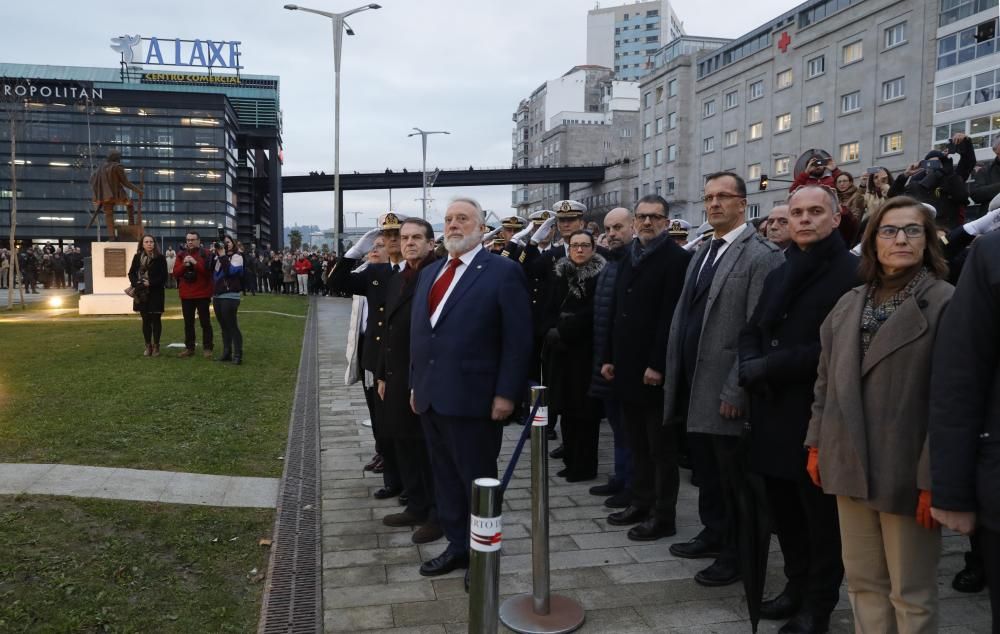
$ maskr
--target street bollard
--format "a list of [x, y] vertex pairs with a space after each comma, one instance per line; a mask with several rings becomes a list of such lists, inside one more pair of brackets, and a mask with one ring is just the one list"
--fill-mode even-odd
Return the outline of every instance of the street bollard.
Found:
[[492, 478], [479, 478], [474, 481], [472, 489], [470, 528], [470, 539], [469, 632], [473, 634], [495, 634], [498, 630], [499, 577], [499, 563], [502, 533], [501, 501], [502, 497], [500, 480]]
[[531, 389], [531, 406], [538, 405], [537, 413], [532, 422], [531, 436], [532, 548], [532, 571], [533, 593], [513, 597], [505, 601], [500, 608], [500, 620], [509, 629], [524, 634], [560, 634], [574, 631], [583, 624], [585, 615], [581, 605], [568, 597], [550, 594], [549, 529], [548, 470], [547, 428], [548, 422], [547, 387], [539, 386]]

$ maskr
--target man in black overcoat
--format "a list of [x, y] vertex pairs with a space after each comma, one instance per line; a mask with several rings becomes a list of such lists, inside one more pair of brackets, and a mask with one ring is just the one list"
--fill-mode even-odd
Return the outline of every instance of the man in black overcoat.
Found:
[[789, 200], [789, 231], [792, 242], [786, 251], [786, 261], [767, 275], [754, 313], [739, 337], [740, 384], [750, 392], [750, 468], [764, 477], [768, 499], [785, 562], [786, 588], [779, 596], [762, 604], [762, 617], [772, 619], [794, 618], [779, 631], [783, 634], [826, 631], [830, 614], [838, 602], [843, 573], [836, 499], [812, 484], [806, 472], [807, 453], [803, 446], [810, 417], [821, 346], [819, 333], [821, 324], [843, 294], [858, 284], [858, 259], [849, 252], [839, 231], [840, 207], [832, 189], [808, 185], [798, 189]]
[[413, 543], [422, 544], [438, 539], [444, 534], [437, 521], [435, 509], [432, 472], [420, 419], [410, 408], [410, 329], [412, 300], [419, 270], [434, 260], [434, 234], [430, 223], [418, 218], [405, 219], [400, 229], [400, 248], [407, 265], [402, 272], [389, 278], [386, 286], [385, 329], [375, 373], [379, 398], [382, 400], [384, 416], [380, 426], [385, 441], [392, 444], [402, 483], [407, 493], [406, 507], [402, 512], [384, 516], [383, 523], [388, 526], [420, 526], [412, 536]]

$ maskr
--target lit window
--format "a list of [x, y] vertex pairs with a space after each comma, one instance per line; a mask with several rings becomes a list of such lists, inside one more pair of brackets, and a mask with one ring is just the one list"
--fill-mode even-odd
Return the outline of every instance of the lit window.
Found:
[[852, 143], [840, 144], [840, 158], [839, 163], [843, 164], [850, 162], [855, 162], [860, 160], [860, 146], [859, 142], [850, 142]]
[[783, 132], [787, 131], [791, 129], [791, 113], [783, 113], [785, 114], [778, 115], [775, 120], [775, 128], [776, 132]]
[[793, 74], [791, 68], [778, 73], [776, 77], [776, 89], [780, 90], [791, 86], [793, 82]]
[[860, 61], [863, 57], [863, 41], [858, 40], [842, 46], [842, 64], [846, 65]]
[[905, 95], [905, 86], [903, 77], [892, 79], [882, 83], [882, 93], [883, 101], [890, 101], [903, 98]]
[[761, 175], [761, 165], [762, 164], [758, 163], [748, 165], [748, 180], [759, 180]]
[[805, 115], [807, 125], [817, 123], [823, 120], [822, 104], [814, 104], [807, 107]]
[[841, 112], [844, 114], [860, 111], [861, 110], [860, 99], [860, 91], [856, 91], [851, 93], [846, 94], [841, 97]]
[[880, 146], [882, 155], [894, 154], [903, 152], [903, 133], [899, 131], [883, 135], [880, 138]]
[[807, 78], [812, 78], [824, 74], [825, 70], [825, 56], [820, 56], [810, 59], [806, 63], [806, 70]]
[[734, 146], [738, 144], [738, 130], [731, 130], [724, 133], [724, 147], [730, 147]]
[[763, 122], [757, 122], [749, 125], [749, 130], [748, 139], [752, 141], [753, 140], [757, 140], [762, 138], [763, 134]]
[[790, 157], [783, 157], [781, 158], [777, 158], [774, 163], [774, 170], [775, 174], [780, 175], [788, 174], [790, 170]]

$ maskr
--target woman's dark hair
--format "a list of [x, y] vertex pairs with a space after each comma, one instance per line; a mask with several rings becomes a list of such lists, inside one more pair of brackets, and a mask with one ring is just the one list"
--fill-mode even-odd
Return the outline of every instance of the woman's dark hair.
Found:
[[[846, 171], [842, 170], [841, 170], [837, 178], [839, 179], [840, 176], [845, 176], [847, 177], [850, 184], [853, 185], [854, 183], [854, 178], [852, 174]], [[836, 185], [836, 181], [835, 180], [834, 185]]]
[[[887, 184], [892, 188], [893, 182], [893, 177], [891, 172], [886, 168], [881, 166], [877, 166], [878, 171], [885, 174]], [[878, 187], [873, 189], [871, 185], [874, 181], [874, 175], [869, 177], [869, 192], [873, 193], [877, 196], [881, 197], [882, 195], [881, 191]]]
[[589, 239], [592, 247], [595, 247], [596, 245], [595, 239], [592, 232], [588, 230], [584, 229], [580, 229], [575, 231], [571, 233], [566, 242], [568, 252], [568, 246], [573, 237], [577, 235], [586, 235]]
[[861, 260], [859, 268], [859, 276], [866, 283], [871, 283], [877, 280], [882, 272], [881, 264], [878, 260], [876, 244], [878, 239], [877, 234], [883, 218], [889, 211], [905, 208], [915, 208], [920, 215], [926, 244], [923, 257], [923, 263], [937, 279], [946, 279], [948, 274], [948, 266], [943, 254], [934, 219], [928, 209], [917, 200], [906, 196], [898, 196], [889, 199], [881, 205], [868, 221], [861, 243]]
[[141, 253], [144, 251], [142, 244], [144, 239], [148, 237], [152, 239], [154, 247], [153, 250], [153, 257], [157, 257], [162, 256], [159, 246], [156, 240], [152, 235], [148, 234], [142, 234], [138, 241], [138, 252]]

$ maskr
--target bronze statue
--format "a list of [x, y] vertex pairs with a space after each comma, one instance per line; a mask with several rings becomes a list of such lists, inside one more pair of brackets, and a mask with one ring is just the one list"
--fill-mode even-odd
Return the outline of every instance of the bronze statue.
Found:
[[116, 150], [111, 150], [105, 162], [95, 171], [91, 179], [95, 209], [88, 227], [92, 224], [97, 212], [103, 210], [109, 238], [113, 240], [115, 236], [114, 211], [116, 206], [122, 205], [126, 206], [128, 217], [128, 225], [135, 225], [133, 201], [126, 194], [125, 189], [129, 189], [139, 195], [141, 200], [143, 189], [131, 183], [126, 175], [121, 163], [121, 153]]

